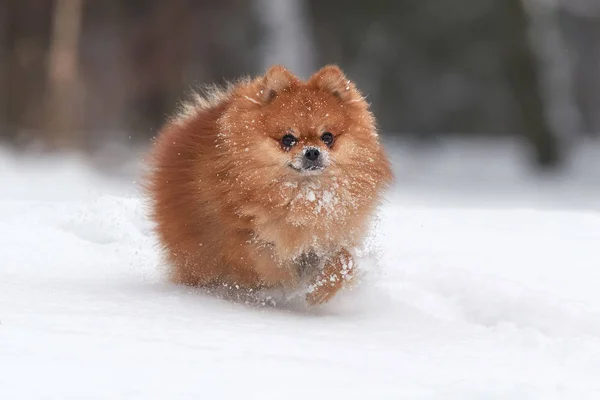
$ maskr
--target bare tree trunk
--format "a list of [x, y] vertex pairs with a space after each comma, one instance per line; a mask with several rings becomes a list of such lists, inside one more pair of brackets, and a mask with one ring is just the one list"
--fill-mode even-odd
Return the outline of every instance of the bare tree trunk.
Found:
[[78, 48], [83, 7], [82, 0], [56, 0], [50, 46], [48, 54], [48, 85], [46, 95], [46, 127], [48, 131], [51, 147], [59, 147], [75, 148], [82, 146], [81, 124], [81, 113], [77, 108], [82, 104], [79, 100], [79, 94]]
[[521, 0], [529, 17], [529, 41], [538, 63], [538, 68], [545, 107], [545, 114], [551, 128], [562, 144], [573, 143], [581, 133], [583, 123], [581, 113], [576, 101], [572, 61], [573, 57], [569, 56], [567, 44], [559, 22], [559, 11], [557, 3], [544, 0]]
[[527, 139], [535, 150], [535, 158], [538, 165], [543, 168], [549, 168], [557, 166], [562, 162], [558, 140], [545, 115], [545, 107], [542, 95], [541, 81], [534, 54], [528, 39], [528, 18], [522, 0], [503, 0], [505, 5], [505, 16], [506, 20], [503, 25], [506, 29], [504, 33], [506, 40], [505, 68], [509, 85], [519, 111]]
[[255, 11], [265, 30], [265, 38], [261, 56], [261, 70], [265, 70], [273, 64], [282, 64], [302, 78], [308, 78], [315, 67], [314, 59], [315, 55], [310, 30], [310, 25], [307, 20], [307, 13], [305, 0], [254, 0]]
[[0, 5], [0, 140], [1, 140], [9, 135], [7, 126], [8, 124], [7, 96], [8, 66], [9, 59], [8, 50], [8, 4], [5, 2], [1, 2]]

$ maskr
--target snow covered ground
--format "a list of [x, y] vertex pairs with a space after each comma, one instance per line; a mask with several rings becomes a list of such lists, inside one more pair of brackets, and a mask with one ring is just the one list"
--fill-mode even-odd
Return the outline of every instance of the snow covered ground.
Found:
[[218, 398], [355, 399], [599, 399], [600, 391], [600, 167], [599, 149], [582, 151], [569, 173], [559, 179], [529, 175], [511, 147], [486, 147], [483, 155], [480, 148], [451, 147], [437, 152], [392, 149], [399, 183], [382, 211], [376, 251], [366, 255], [361, 265], [367, 276], [359, 287], [342, 295], [323, 308], [309, 312], [232, 303], [164, 283], [153, 237], [132, 176], [117, 178], [101, 174], [74, 158], [24, 159], [0, 151], [0, 399], [214, 399]]

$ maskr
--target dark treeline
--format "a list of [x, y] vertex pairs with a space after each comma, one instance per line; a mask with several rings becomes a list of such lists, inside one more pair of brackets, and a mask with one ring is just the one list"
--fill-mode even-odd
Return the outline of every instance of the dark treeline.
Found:
[[[13, 144], [24, 145], [36, 139], [51, 147], [91, 148], [108, 141], [135, 143], [152, 137], [179, 100], [195, 85], [232, 79], [241, 75], [262, 73], [268, 60], [278, 60], [277, 38], [290, 55], [280, 59], [292, 69], [317, 68], [324, 63], [339, 63], [367, 94], [387, 136], [409, 134], [425, 139], [448, 133], [471, 135], [495, 135], [518, 134], [535, 146], [537, 163], [550, 166], [561, 160], [562, 141], [600, 131], [600, 52], [595, 44], [600, 36], [600, 11], [581, 0], [563, 8], [549, 9], [535, 6], [536, 0], [463, 0], [459, 2], [407, 0], [375, 0], [367, 2], [300, 0], [278, 0], [277, 4], [263, 0], [127, 0], [0, 0], [0, 135]], [[558, 36], [559, 42], [542, 39]]]

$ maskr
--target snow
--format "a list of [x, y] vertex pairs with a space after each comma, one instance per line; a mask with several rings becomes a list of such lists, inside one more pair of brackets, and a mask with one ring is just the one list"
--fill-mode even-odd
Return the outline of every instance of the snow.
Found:
[[399, 183], [388, 197], [379, 217], [376, 246], [353, 266], [365, 272], [361, 284], [324, 307], [308, 311], [234, 303], [164, 282], [158, 251], [135, 182], [135, 174], [117, 177], [102, 173], [72, 156], [37, 160], [0, 153], [0, 386], [3, 399], [179, 398], [310, 399], [328, 398], [543, 399], [600, 399], [600, 254], [600, 192], [595, 168], [598, 153], [583, 152], [569, 174], [557, 179], [529, 176], [511, 151], [489, 149], [483, 166], [479, 149], [467, 150], [463, 147], [442, 150], [428, 158], [428, 152], [392, 148]]

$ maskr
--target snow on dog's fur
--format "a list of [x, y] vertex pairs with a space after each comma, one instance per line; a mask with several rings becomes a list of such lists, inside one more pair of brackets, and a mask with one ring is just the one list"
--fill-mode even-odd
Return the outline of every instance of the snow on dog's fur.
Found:
[[177, 283], [202, 286], [218, 284], [248, 290], [277, 287], [292, 290], [304, 290], [310, 305], [327, 301], [354, 276], [353, 249], [364, 240], [370, 220], [385, 188], [392, 180], [390, 165], [377, 136], [374, 118], [363, 96], [337, 66], [325, 66], [306, 81], [300, 80], [282, 66], [273, 66], [262, 76], [252, 79], [242, 79], [223, 88], [214, 87], [203, 95], [197, 94], [167, 123], [158, 136], [150, 160], [151, 171], [146, 184], [158, 236], [171, 269], [171, 279]]

